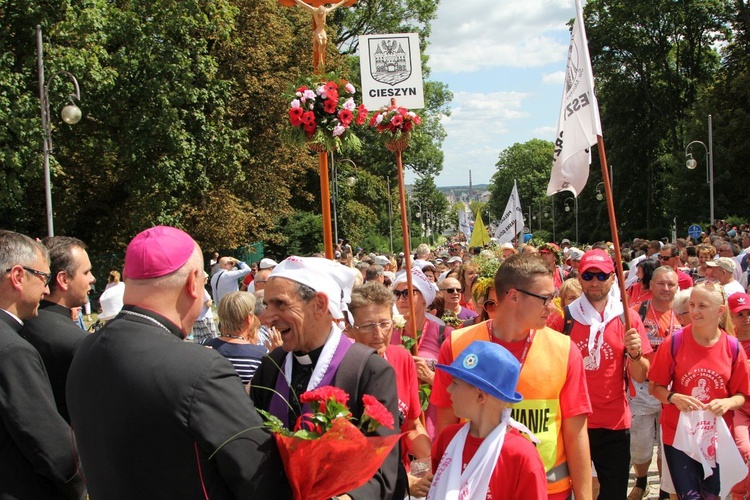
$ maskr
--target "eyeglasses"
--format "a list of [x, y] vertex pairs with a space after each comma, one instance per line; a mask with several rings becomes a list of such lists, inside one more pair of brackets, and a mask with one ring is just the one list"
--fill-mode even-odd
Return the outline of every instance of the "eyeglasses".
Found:
[[495, 309], [497, 305], [496, 301], [495, 301], [491, 299], [487, 299], [483, 304], [483, 308], [489, 313], [495, 310]]
[[597, 272], [599, 273], [588, 272], [588, 271], [581, 274], [581, 278], [585, 281], [592, 281], [596, 277], [598, 281], [603, 282], [607, 280], [611, 275], [611, 273]]
[[449, 248], [449, 252], [458, 252], [459, 250], [459, 248]]
[[[393, 290], [392, 292], [396, 300], [400, 300], [398, 299], [403, 298], [405, 299], [408, 298], [408, 288], [400, 291], [396, 290]], [[413, 295], [415, 295], [419, 293], [417, 289], [413, 289]]]
[[546, 296], [537, 294], [520, 289], [516, 289], [517, 291], [529, 296], [537, 298], [543, 301], [543, 305], [546, 306], [550, 304], [557, 296], [556, 292], [551, 295]]
[[449, 294], [459, 293], [463, 293], [463, 289], [459, 288], [447, 288], [441, 290], [444, 291], [448, 293]]
[[[30, 268], [29, 267], [21, 266], [24, 270], [40, 278], [44, 282], [45, 286], [48, 286], [52, 276], [51, 273], [47, 273]], [[5, 270], [6, 273], [11, 272], [12, 268]]]
[[659, 260], [666, 261], [676, 256], [669, 256], [659, 255], [658, 258]]
[[352, 326], [361, 332], [369, 334], [375, 334], [378, 330], [383, 331], [389, 331], [394, 323], [390, 320], [385, 320], [380, 322], [376, 323], [375, 322], [362, 325], [360, 326], [354, 325]]

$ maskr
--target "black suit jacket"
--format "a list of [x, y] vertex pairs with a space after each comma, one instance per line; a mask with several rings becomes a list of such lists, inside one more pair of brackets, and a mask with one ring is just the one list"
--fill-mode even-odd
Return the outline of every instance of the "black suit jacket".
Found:
[[77, 499], [83, 497], [84, 487], [78, 475], [74, 455], [71, 429], [56, 410], [54, 399], [45, 368], [39, 353], [18, 334], [22, 326], [5, 311], [0, 310], [0, 500], [16, 500]]
[[69, 368], [79, 344], [87, 335], [80, 327], [71, 320], [69, 308], [42, 299], [37, 317], [26, 321], [20, 332], [21, 336], [34, 346], [41, 356], [47, 371], [58, 411], [66, 421], [70, 423], [65, 396], [66, 382]]
[[211, 500], [232, 499], [267, 499], [282, 500], [291, 496], [273, 435], [260, 428], [262, 422], [230, 362], [212, 349], [183, 341], [180, 330], [166, 318], [145, 309], [126, 306], [118, 316], [96, 333], [90, 335], [81, 343], [69, 371], [67, 390], [68, 405], [91, 500], [180, 499], [205, 499], [204, 489]]
[[[394, 415], [395, 429], [391, 430], [381, 426], [374, 434], [384, 436], [398, 432], [398, 401], [394, 370], [389, 363], [382, 358], [372, 349], [362, 344], [354, 343], [344, 358], [331, 384], [345, 390], [349, 395], [349, 408], [355, 420], [360, 421], [364, 408], [361, 397], [366, 393], [377, 398]], [[379, 500], [392, 498], [397, 483], [399, 456], [399, 447], [395, 446], [379, 470], [369, 482], [357, 489], [346, 493], [356, 500]], [[278, 348], [265, 357], [256, 372], [252, 381], [250, 395], [258, 408], [269, 411], [273, 393], [265, 388], [274, 388], [286, 353], [282, 348]], [[356, 355], [365, 362], [358, 372], [356, 380], [343, 380], [341, 376], [342, 371], [341, 367], [349, 358]], [[354, 377], [353, 372], [348, 370], [344, 377]], [[346, 474], [346, 465], [341, 472]]]

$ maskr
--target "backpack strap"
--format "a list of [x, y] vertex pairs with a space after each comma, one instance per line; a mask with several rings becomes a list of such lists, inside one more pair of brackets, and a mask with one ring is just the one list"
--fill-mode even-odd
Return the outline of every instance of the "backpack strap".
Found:
[[646, 299], [648, 300], [643, 301], [640, 306], [638, 312], [639, 315], [642, 321], [644, 321], [648, 313], [648, 309], [650, 304], [650, 300]]
[[438, 344], [440, 347], [445, 339], [445, 332], [447, 325], [444, 324], [439, 326]]
[[569, 306], [564, 306], [564, 322], [563, 335], [570, 336], [574, 321], [571, 314]]
[[676, 331], [671, 334], [670, 345], [671, 358], [670, 375], [670, 380], [674, 379], [676, 359], [676, 355], [682, 343], [683, 339], [684, 329], [681, 329]]

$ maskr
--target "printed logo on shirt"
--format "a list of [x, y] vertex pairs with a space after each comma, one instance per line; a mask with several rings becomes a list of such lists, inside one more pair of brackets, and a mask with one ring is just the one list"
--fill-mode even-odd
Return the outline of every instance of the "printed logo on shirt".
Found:
[[605, 342], [600, 349], [600, 358], [599, 363], [597, 363], [595, 357], [588, 352], [588, 342], [586, 339], [580, 341], [576, 344], [583, 357], [585, 371], [597, 371], [601, 366], [601, 361], [611, 361], [615, 359], [613, 347]]
[[717, 373], [712, 370], [705, 368], [698, 368], [682, 376], [680, 382], [684, 386], [690, 388], [690, 395], [702, 402], [706, 403], [713, 399], [712, 394], [713, 391], [723, 391], [725, 386], [723, 378]]

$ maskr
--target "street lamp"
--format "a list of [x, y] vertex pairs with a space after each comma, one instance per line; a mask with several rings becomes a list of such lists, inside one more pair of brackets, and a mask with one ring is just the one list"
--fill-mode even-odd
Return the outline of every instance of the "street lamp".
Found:
[[80, 101], [80, 90], [76, 78], [70, 73], [66, 71], [60, 71], [54, 74], [50, 80], [45, 84], [43, 56], [42, 33], [41, 28], [38, 24], [36, 28], [37, 38], [37, 44], [40, 104], [43, 135], [44, 172], [46, 203], [46, 213], [48, 236], [54, 236], [54, 231], [51, 188], [51, 181], [49, 161], [52, 150], [51, 124], [50, 119], [49, 87], [57, 75], [64, 75], [70, 78], [75, 88], [75, 94], [69, 94], [68, 98], [69, 102], [61, 111], [61, 117], [64, 122], [70, 125], [78, 123], [83, 115], [80, 108], [75, 104], [75, 100]]
[[[338, 171], [334, 159], [334, 155], [331, 151], [331, 162], [330, 162], [332, 171], [331, 178], [331, 194], [333, 208], [335, 241], [337, 245], [339, 240], [338, 233], [338, 229], [337, 210], [339, 190], [338, 189]], [[352, 175], [345, 178], [344, 183], [349, 187], [353, 187], [358, 180]], [[356, 169], [359, 167], [350, 159], [340, 159], [339, 162], [349, 162]]]
[[710, 224], [714, 224], [714, 185], [713, 180], [714, 176], [713, 171], [713, 156], [712, 133], [712, 119], [711, 115], [708, 115], [708, 124], [709, 146], [701, 141], [693, 141], [687, 144], [685, 152], [686, 156], [686, 167], [692, 170], [697, 168], [697, 162], [689, 151], [690, 147], [694, 144], [699, 144], [703, 146], [706, 152], [707, 183], [709, 184], [710, 198]]
[[605, 196], [602, 190], [604, 186], [604, 182], [599, 182], [596, 186], [596, 198], [599, 202], [600, 201], [604, 200]]
[[577, 197], [569, 197], [564, 200], [565, 210], [566, 212], [570, 212], [571, 209], [567, 202], [570, 200], [574, 200], [575, 223], [575, 240], [578, 245], [578, 209]]

